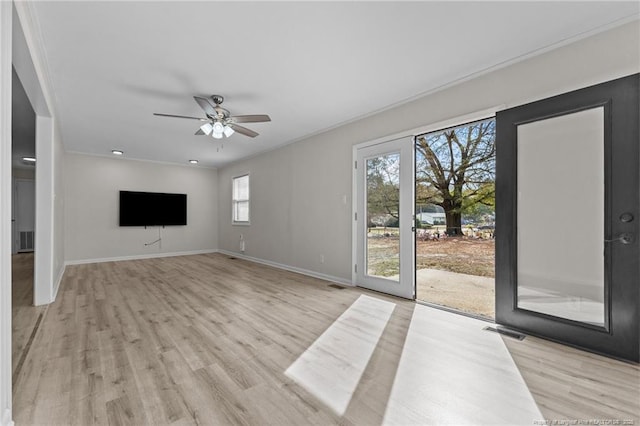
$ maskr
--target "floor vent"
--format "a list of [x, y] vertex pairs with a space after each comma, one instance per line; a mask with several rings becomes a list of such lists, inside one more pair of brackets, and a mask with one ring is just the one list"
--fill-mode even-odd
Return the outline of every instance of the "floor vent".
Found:
[[516, 339], [521, 341], [525, 339], [526, 335], [500, 327], [498, 328], [488, 326], [483, 328], [483, 330], [495, 332], [506, 336], [512, 338]]
[[343, 290], [345, 287], [335, 284], [329, 284], [328, 286], [336, 289]]

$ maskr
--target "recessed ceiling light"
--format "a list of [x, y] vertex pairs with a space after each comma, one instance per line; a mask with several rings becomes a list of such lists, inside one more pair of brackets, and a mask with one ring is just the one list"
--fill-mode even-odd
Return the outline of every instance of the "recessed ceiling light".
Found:
[[123, 155], [124, 152], [120, 150], [112, 150], [112, 152], [111, 150], [112, 154], [117, 155]]
[[189, 160], [189, 163], [194, 164], [198, 164], [198, 160], [191, 159], [193, 160]]
[[26, 162], [33, 163], [37, 162], [35, 157], [22, 157], [22, 160]]

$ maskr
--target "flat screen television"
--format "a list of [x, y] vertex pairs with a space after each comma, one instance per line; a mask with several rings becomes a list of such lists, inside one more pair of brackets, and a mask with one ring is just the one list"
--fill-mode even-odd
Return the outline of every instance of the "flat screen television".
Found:
[[119, 218], [119, 226], [175, 226], [187, 224], [187, 194], [160, 193], [127, 191], [120, 191]]

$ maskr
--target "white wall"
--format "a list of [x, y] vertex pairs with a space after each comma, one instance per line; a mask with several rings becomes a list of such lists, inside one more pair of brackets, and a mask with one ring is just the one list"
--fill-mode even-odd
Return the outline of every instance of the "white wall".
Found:
[[52, 302], [55, 298], [65, 269], [65, 246], [64, 242], [65, 228], [65, 212], [64, 181], [65, 159], [63, 143], [58, 127], [54, 126], [53, 141], [52, 158], [54, 166], [53, 171], [54, 176], [53, 187], [53, 195], [52, 200], [53, 208], [52, 227], [53, 225], [52, 260], [53, 268], [52, 273], [53, 281]]
[[[627, 75], [640, 71], [640, 26], [638, 20], [630, 23], [463, 82], [384, 112], [346, 125], [300, 142], [219, 169], [220, 249], [237, 252], [241, 232], [246, 240], [246, 256], [332, 276], [342, 281], [351, 281], [351, 224], [352, 145], [414, 129], [498, 106], [502, 109], [541, 99]], [[230, 198], [231, 177], [244, 172], [251, 173], [251, 226], [232, 226]], [[326, 263], [319, 262], [323, 253]]]
[[55, 274], [53, 270], [53, 249], [54, 243], [53, 236], [54, 230], [53, 226], [55, 214], [54, 209], [54, 196], [53, 189], [55, 182], [55, 171], [56, 167], [54, 163], [53, 148], [56, 142], [54, 138], [54, 121], [51, 117], [36, 115], [36, 145], [37, 171], [35, 185], [36, 200], [35, 207], [35, 244], [34, 267], [34, 305], [43, 305], [54, 301]]
[[[191, 166], [172, 165], [129, 160], [122, 158], [99, 157], [67, 153], [65, 157], [65, 243], [64, 248], [67, 264], [85, 261], [150, 256], [168, 253], [211, 251], [217, 249], [217, 225], [218, 221], [217, 190], [217, 170]], [[158, 227], [119, 227], [119, 190], [177, 193], [187, 193], [187, 226], [168, 226], [162, 230], [162, 247], [156, 244], [145, 248], [145, 244], [158, 238]]]
[[11, 131], [12, 87], [11, 78], [12, 14], [12, 4], [8, 2], [0, 2], [0, 425], [4, 426], [12, 424], [12, 386], [11, 335], [11, 232], [11, 201], [12, 197], [11, 184]]
[[[225, 168], [219, 172], [220, 248], [238, 252], [240, 233], [244, 235], [246, 255], [273, 262], [313, 271], [333, 277], [347, 277], [343, 265], [350, 263], [350, 204], [351, 154], [343, 149], [349, 140], [328, 139], [316, 144], [298, 143]], [[251, 226], [231, 226], [231, 177], [246, 171], [250, 172], [250, 205]], [[326, 259], [321, 264], [321, 254]]]

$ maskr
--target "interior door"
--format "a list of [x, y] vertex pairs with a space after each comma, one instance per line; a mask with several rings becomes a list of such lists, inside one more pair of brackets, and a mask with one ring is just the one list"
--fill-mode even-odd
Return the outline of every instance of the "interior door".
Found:
[[496, 253], [496, 322], [534, 334], [618, 358], [639, 362], [640, 253], [638, 241], [640, 200], [639, 142], [639, 74], [630, 76], [500, 112], [497, 116], [496, 199], [497, 206]]
[[354, 273], [355, 283], [359, 286], [413, 300], [415, 294], [414, 247], [413, 231], [414, 219], [414, 186], [413, 182], [414, 170], [413, 137], [407, 137], [357, 149], [356, 158], [356, 200], [357, 205], [354, 220], [356, 231], [356, 259]]

